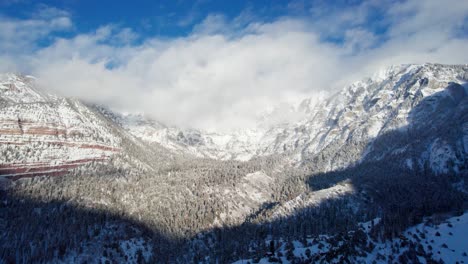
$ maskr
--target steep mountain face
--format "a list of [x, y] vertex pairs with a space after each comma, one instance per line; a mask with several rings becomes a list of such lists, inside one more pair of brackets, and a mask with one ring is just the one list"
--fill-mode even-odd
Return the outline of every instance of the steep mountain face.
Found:
[[[205, 262], [225, 262], [262, 255], [266, 238], [274, 236], [278, 238], [308, 236], [354, 230], [356, 224], [377, 217], [382, 217], [379, 233], [384, 237], [393, 237], [406, 228], [420, 222], [422, 215], [466, 209], [468, 132], [468, 65], [453, 66], [433, 64], [393, 66], [369, 78], [352, 84], [326, 100], [316, 103], [307, 98], [297, 107], [291, 107], [300, 118], [289, 122], [228, 133], [210, 133], [198, 130], [169, 127], [144, 115], [119, 113], [106, 108], [42, 92], [35, 88], [34, 78], [10, 74], [0, 76], [0, 234], [0, 258], [20, 262], [15, 249], [23, 250], [26, 260], [41, 262], [92, 262], [89, 254], [105, 260], [138, 262], [137, 258], [158, 262], [195, 262], [204, 258]], [[263, 117], [262, 124], [275, 124], [267, 120], [278, 112]], [[48, 243], [33, 241], [38, 236], [47, 237]]]
[[74, 170], [80, 175], [80, 170], [96, 171], [96, 166], [105, 166], [112, 170], [126, 170], [138, 168], [138, 172], [152, 170], [160, 165], [171, 160], [171, 152], [156, 146], [149, 148], [142, 142], [127, 132], [117, 123], [103, 115], [96, 106], [85, 103], [77, 99], [61, 97], [38, 90], [35, 85], [35, 77], [10, 74], [0, 75], [0, 154], [0, 177], [16, 180], [20, 178], [45, 175], [60, 176]]
[[0, 115], [0, 150], [2, 154], [0, 158], [0, 175], [14, 178], [44, 175], [61, 175], [70, 169], [95, 161], [108, 161], [112, 156], [121, 151], [121, 140], [113, 132], [107, 123], [89, 108], [77, 100], [60, 98], [37, 91], [34, 87], [34, 79], [30, 77], [22, 77], [10, 74], [0, 77], [1, 110]]
[[[437, 140], [446, 142], [447, 139], [438, 138], [439, 133], [433, 133], [426, 130], [428, 126], [435, 128], [443, 124], [430, 124], [430, 120], [450, 121], [441, 117], [450, 118], [454, 121], [451, 128], [455, 130], [452, 134], [450, 157], [462, 164], [466, 155], [466, 129], [467, 121], [465, 115], [467, 110], [465, 89], [468, 66], [448, 66], [433, 64], [424, 65], [407, 65], [388, 68], [369, 79], [354, 83], [326, 101], [306, 111], [310, 113], [308, 120], [284, 131], [268, 149], [267, 153], [284, 150], [293, 152], [301, 163], [314, 160], [317, 165], [314, 171], [330, 171], [368, 160], [377, 160], [385, 158], [389, 155], [410, 151], [403, 139], [395, 139], [387, 144], [385, 150], [381, 146], [383, 139], [373, 142], [377, 138], [390, 137], [390, 134], [407, 137], [422, 130], [430, 137], [424, 138], [420, 135], [418, 145], [430, 148]], [[434, 170], [439, 170], [443, 164], [436, 165], [437, 155], [422, 155], [412, 153], [416, 165], [429, 161]], [[431, 152], [438, 152], [446, 143], [441, 143]], [[461, 119], [453, 120], [454, 114], [461, 115]]]

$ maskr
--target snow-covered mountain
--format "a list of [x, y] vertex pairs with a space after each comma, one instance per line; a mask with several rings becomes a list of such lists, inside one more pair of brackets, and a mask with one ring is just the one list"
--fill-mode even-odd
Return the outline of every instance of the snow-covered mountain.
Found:
[[[148, 143], [157, 143], [172, 153], [223, 160], [233, 159], [243, 161], [256, 157], [282, 154], [294, 164], [298, 165], [316, 158], [318, 154], [327, 156], [327, 160], [314, 169], [321, 171], [329, 171], [372, 159], [378, 159], [399, 150], [390, 147], [383, 151], [372, 143], [373, 139], [393, 131], [408, 131], [414, 128], [423, 127], [433, 114], [440, 114], [439, 104], [445, 104], [443, 111], [455, 111], [459, 113], [466, 111], [467, 79], [467, 65], [453, 66], [434, 64], [392, 66], [368, 78], [351, 84], [322, 102], [311, 104], [311, 99], [306, 99], [297, 107], [291, 107], [302, 119], [269, 126], [262, 126], [229, 133], [206, 132], [195, 129], [183, 129], [167, 126], [142, 114], [124, 114], [110, 111], [103, 107], [95, 109], [75, 99], [68, 99], [42, 92], [35, 88], [33, 77], [10, 74], [2, 75], [0, 85], [2, 110], [0, 114], [2, 151], [2, 175], [12, 171], [37, 174], [41, 172], [61, 171], [61, 167], [70, 167], [93, 160], [105, 160], [120, 150], [120, 139], [110, 129], [109, 120], [104, 120], [101, 114], [113, 121], [116, 126], [121, 127], [137, 138]], [[462, 130], [453, 143], [438, 137], [433, 137], [419, 157], [408, 157], [407, 166], [422, 166], [427, 159], [434, 170], [446, 172], [449, 160], [456, 169], [464, 163], [468, 144], [468, 122], [462, 118], [457, 124]], [[44, 143], [48, 146], [41, 154], [36, 153]], [[262, 124], [268, 123], [265, 119], [275, 117], [265, 115]], [[378, 154], [370, 155], [378, 150]]]
[[[225, 160], [229, 159], [248, 160], [254, 157], [283, 154], [289, 157], [293, 163], [299, 164], [325, 152], [329, 155], [328, 164], [321, 164], [320, 170], [327, 171], [348, 166], [364, 160], [381, 158], [395, 149], [380, 153], [379, 157], [368, 155], [377, 148], [371, 144], [371, 140], [395, 130], [404, 131], [423, 126], [440, 104], [448, 104], [448, 108], [461, 105], [457, 112], [466, 111], [467, 79], [468, 79], [467, 66], [451, 66], [434, 64], [392, 66], [378, 72], [373, 76], [352, 84], [322, 102], [311, 104], [312, 99], [306, 99], [297, 107], [291, 107], [302, 118], [298, 121], [271, 126], [265, 126], [228, 133], [209, 133], [194, 129], [182, 129], [166, 126], [141, 115], [119, 115], [118, 122], [132, 134], [145, 141], [158, 143], [171, 150], [196, 156]], [[456, 146], [448, 146], [443, 140], [434, 138], [424, 157], [420, 157], [418, 162], [422, 164], [425, 159], [430, 159], [431, 166], [436, 170], [447, 171], [443, 163], [456, 155], [466, 154], [468, 141], [467, 126], [466, 120], [459, 120], [463, 131]], [[354, 150], [348, 157], [338, 156], [349, 148]], [[465, 161], [456, 158], [458, 163]], [[452, 111], [445, 107], [444, 111]], [[414, 162], [409, 159], [408, 164]]]
[[[380, 153], [375, 153], [378, 147], [374, 145], [373, 141], [393, 132], [410, 132], [424, 128], [428, 125], [427, 121], [432, 119], [439, 120], [439, 115], [451, 113], [465, 114], [467, 110], [466, 102], [468, 70], [468, 66], [449, 66], [435, 64], [405, 65], [391, 67], [378, 73], [373, 77], [352, 84], [327, 100], [307, 110], [309, 114], [307, 120], [283, 130], [276, 138], [273, 143], [261, 152], [265, 154], [276, 153], [283, 151], [294, 153], [297, 160], [302, 162], [320, 154], [326, 156], [327, 163], [316, 169], [327, 171], [345, 167], [355, 163], [371, 159], [380, 159], [398, 149], [391, 146], [386, 150], [379, 149]], [[466, 156], [467, 147], [466, 142], [466, 129], [462, 129], [456, 137], [456, 146], [452, 146], [453, 154], [458, 153]], [[467, 126], [467, 119], [459, 119], [455, 123], [459, 129]], [[424, 143], [432, 144], [438, 138], [433, 133], [433, 138]], [[435, 162], [434, 154], [431, 158], [431, 164]]]
[[36, 89], [34, 77], [6, 74], [0, 76], [0, 152], [0, 175], [12, 177], [20, 177], [51, 174], [59, 175], [78, 167], [94, 162], [106, 163], [114, 157], [138, 160], [148, 167], [155, 165], [141, 160], [153, 155], [145, 152], [158, 153], [157, 157], [168, 160], [176, 156], [245, 161], [258, 157], [280, 156], [286, 163], [296, 167], [306, 166], [314, 173], [331, 171], [370, 161], [375, 161], [397, 157], [401, 165], [417, 171], [429, 166], [435, 173], [446, 173], [466, 168], [468, 144], [467, 96], [468, 92], [468, 65], [421, 64], [393, 66], [378, 72], [373, 76], [349, 85], [339, 92], [322, 101], [306, 99], [298, 106], [287, 107], [288, 114], [300, 117], [289, 122], [268, 122], [279, 115], [278, 110], [262, 116], [258, 127], [226, 133], [207, 132], [195, 129], [184, 129], [167, 126], [142, 114], [131, 114], [112, 111], [103, 106], [91, 105], [76, 99], [65, 98]]

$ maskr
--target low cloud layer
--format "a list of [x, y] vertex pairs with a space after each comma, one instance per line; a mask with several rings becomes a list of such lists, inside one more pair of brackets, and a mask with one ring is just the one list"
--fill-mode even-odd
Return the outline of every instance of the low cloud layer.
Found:
[[[67, 12], [45, 7], [26, 21], [0, 16], [0, 71], [21, 71], [38, 76], [41, 85], [67, 96], [74, 96], [89, 101], [108, 105], [118, 110], [144, 112], [168, 124], [214, 130], [255, 126], [257, 114], [273, 106], [285, 103], [296, 103], [307, 97], [317, 98], [319, 94], [328, 93], [390, 64], [435, 62], [453, 64], [468, 63], [468, 35], [467, 31], [468, 3], [464, 1], [420, 1], [412, 0], [396, 4], [368, 1], [345, 10], [335, 10], [319, 5], [306, 10], [309, 15], [298, 17], [286, 16], [267, 23], [244, 14], [231, 21], [220, 15], [210, 15], [187, 36], [169, 39], [157, 37], [142, 40], [132, 29], [113, 25], [105, 25], [88, 34], [76, 34], [72, 37], [48, 39], [48, 45], [38, 46], [37, 42], [46, 38], [53, 32], [72, 30], [73, 20]], [[374, 13], [383, 13], [381, 20], [371, 20]], [[20, 48], [14, 43], [22, 43]], [[23, 32], [35, 32], [30, 35]]]

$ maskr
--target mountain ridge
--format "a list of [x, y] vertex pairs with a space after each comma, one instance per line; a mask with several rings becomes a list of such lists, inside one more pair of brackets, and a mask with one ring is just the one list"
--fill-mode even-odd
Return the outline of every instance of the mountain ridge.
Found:
[[[144, 142], [158, 144], [176, 154], [223, 160], [233, 160], [245, 161], [257, 157], [282, 154], [288, 156], [292, 163], [297, 164], [309, 159], [338, 141], [341, 145], [337, 149], [344, 146], [347, 141], [368, 141], [380, 134], [403, 127], [407, 124], [408, 114], [412, 106], [424, 98], [445, 89], [452, 82], [459, 82], [464, 89], [458, 89], [457, 94], [450, 94], [453, 98], [465, 96], [468, 89], [466, 85], [467, 65], [407, 64], [389, 67], [377, 72], [371, 77], [355, 82], [321, 102], [311, 103], [311, 99], [304, 99], [294, 111], [304, 116], [299, 122], [285, 123], [262, 128], [248, 129], [231, 133], [206, 132], [195, 129], [182, 129], [167, 126], [155, 120], [148, 118], [141, 114], [123, 114], [98, 106], [96, 110], [114, 122], [133, 136]], [[75, 99], [66, 99], [37, 90], [34, 86], [34, 77], [23, 77], [13, 74], [3, 74], [3, 91], [2, 96], [3, 104], [36, 104], [46, 103], [57, 104], [62, 111], [81, 112], [74, 110], [87, 107]], [[20, 130], [20, 115], [13, 117], [1, 117]], [[52, 130], [43, 129], [41, 133], [58, 134], [63, 133], [64, 129], [55, 125]], [[354, 160], [332, 167], [322, 169], [329, 170], [349, 165]], [[100, 144], [93, 144], [110, 150], [113, 148]], [[8, 124], [3, 122], [3, 130], [7, 129]], [[34, 127], [27, 130], [34, 133]], [[73, 126], [63, 122], [64, 126]], [[69, 132], [64, 137], [73, 135]], [[368, 149], [361, 152], [370, 152]]]

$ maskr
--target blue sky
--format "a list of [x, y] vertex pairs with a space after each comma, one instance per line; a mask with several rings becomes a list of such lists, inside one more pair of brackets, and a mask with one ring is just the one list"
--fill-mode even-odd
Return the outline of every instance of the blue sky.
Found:
[[121, 111], [143, 112], [165, 123], [207, 129], [231, 129], [256, 125], [256, 116], [270, 109], [297, 104], [306, 97], [316, 101], [337, 91], [347, 84], [380, 71], [391, 65], [427, 62], [453, 64], [468, 64], [468, 1], [450, 0], [347, 0], [337, 1], [315, 0], [268, 1], [262, 0], [240, 1], [116, 1], [66, 0], [44, 1], [20, 0], [0, 0], [0, 72], [17, 72], [37, 76], [38, 85], [64, 95], [77, 97], [92, 102], [105, 104]]
[[179, 36], [189, 33], [194, 25], [202, 21], [208, 14], [222, 14], [228, 18], [233, 18], [244, 12], [251, 12], [265, 19], [269, 19], [288, 14], [288, 1], [215, 1], [206, 0], [190, 1], [130, 1], [119, 1], [103, 0], [99, 1], [89, 0], [75, 0], [69, 1], [65, 0], [45, 1], [40, 2], [34, 1], [8, 1], [2, 1], [2, 14], [13, 17], [26, 18], [37, 9], [45, 5], [58, 8], [69, 12], [75, 21], [76, 31], [81, 32], [86, 32], [105, 24], [113, 23], [132, 28], [140, 33], [149, 35]]
[[[195, 26], [211, 15], [223, 16], [227, 20], [233, 20], [241, 16], [248, 22], [253, 20], [265, 22], [270, 22], [285, 17], [296, 17], [311, 21], [323, 18], [326, 14], [359, 6], [364, 1], [352, 0], [333, 1], [279, 0], [274, 1], [262, 0], [238, 0], [234, 1], [202, 0], [189, 1], [183, 0], [167, 1], [120, 1], [102, 0], [98, 1], [90, 0], [61, 0], [47, 1], [19, 0], [0, 0], [0, 15], [12, 18], [26, 19], [41, 9], [48, 8], [56, 8], [67, 12], [70, 17], [74, 21], [73, 28], [67, 31], [53, 32], [57, 36], [67, 37], [75, 34], [89, 32], [103, 25], [113, 24], [118, 26], [131, 28], [138, 36], [138, 42], [150, 37], [176, 37], [189, 35]], [[382, 6], [375, 5], [366, 18], [366, 28], [378, 34], [384, 33], [387, 26], [382, 20]], [[343, 36], [339, 34], [330, 35], [324, 35], [324, 38], [330, 41], [339, 43], [343, 41]], [[319, 13], [313, 12], [314, 8], [319, 8], [324, 11]]]

